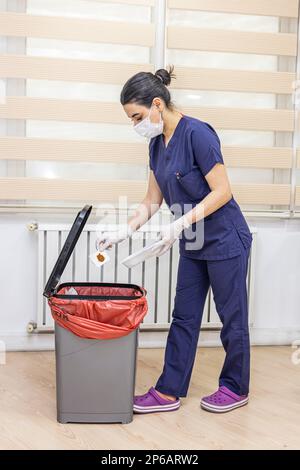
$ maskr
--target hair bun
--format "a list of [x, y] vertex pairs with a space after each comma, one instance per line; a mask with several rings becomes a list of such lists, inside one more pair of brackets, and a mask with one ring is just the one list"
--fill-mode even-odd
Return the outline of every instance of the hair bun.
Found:
[[159, 78], [162, 82], [164, 85], [168, 86], [171, 82], [171, 78], [176, 76], [172, 73], [174, 69], [174, 66], [173, 66], [169, 68], [169, 70], [164, 69], [160, 69], [155, 72], [155, 76]]

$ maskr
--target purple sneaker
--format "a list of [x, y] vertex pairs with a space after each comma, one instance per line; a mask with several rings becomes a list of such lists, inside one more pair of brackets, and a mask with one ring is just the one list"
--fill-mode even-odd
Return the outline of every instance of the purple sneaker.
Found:
[[220, 386], [216, 392], [211, 395], [202, 398], [200, 404], [202, 408], [208, 411], [219, 413], [230, 411], [236, 408], [246, 405], [248, 402], [248, 395], [243, 395], [241, 396], [236, 394], [229, 389], [225, 386]]
[[151, 387], [148, 392], [143, 395], [134, 396], [133, 412], [138, 413], [147, 413], [165, 411], [174, 411], [179, 408], [181, 403], [179, 398], [174, 400], [162, 398], [156, 391], [154, 387]]

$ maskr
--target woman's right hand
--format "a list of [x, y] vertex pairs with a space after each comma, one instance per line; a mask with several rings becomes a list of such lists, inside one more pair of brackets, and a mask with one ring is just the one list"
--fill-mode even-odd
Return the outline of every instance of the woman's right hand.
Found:
[[103, 251], [108, 248], [111, 249], [112, 245], [120, 242], [131, 236], [134, 231], [128, 223], [127, 225], [118, 226], [116, 231], [108, 231], [97, 233], [97, 237], [95, 242], [96, 250]]

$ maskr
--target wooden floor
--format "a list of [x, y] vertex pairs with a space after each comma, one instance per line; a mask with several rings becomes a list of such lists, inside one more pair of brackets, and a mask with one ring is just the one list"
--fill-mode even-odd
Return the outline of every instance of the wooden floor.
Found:
[[[7, 353], [7, 364], [0, 367], [0, 449], [192, 449], [300, 449], [300, 365], [293, 365], [291, 358], [293, 350], [289, 347], [254, 347], [252, 351], [252, 374], [250, 400], [248, 406], [220, 415], [212, 414], [200, 409], [199, 404], [200, 397], [215, 391], [218, 374], [223, 361], [223, 351], [218, 348], [204, 348], [198, 349], [188, 396], [182, 399], [182, 405], [179, 411], [146, 415], [134, 415], [133, 421], [127, 425], [115, 424], [59, 424], [56, 420], [55, 381], [55, 369], [54, 352], [25, 352]], [[136, 394], [143, 394], [156, 381], [162, 369], [164, 353], [164, 349], [139, 349], [136, 389]]]

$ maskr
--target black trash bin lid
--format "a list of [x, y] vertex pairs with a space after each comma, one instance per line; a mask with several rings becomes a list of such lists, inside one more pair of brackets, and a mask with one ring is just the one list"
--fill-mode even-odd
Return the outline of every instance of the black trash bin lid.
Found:
[[71, 255], [78, 240], [83, 229], [90, 214], [92, 209], [92, 205], [85, 205], [82, 210], [78, 213], [65, 242], [55, 265], [51, 273], [44, 290], [43, 295], [46, 297], [50, 297], [54, 293], [57, 286], [65, 268]]

